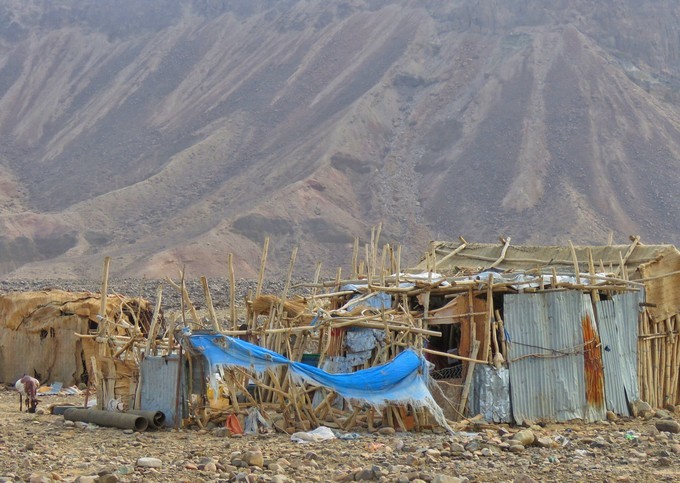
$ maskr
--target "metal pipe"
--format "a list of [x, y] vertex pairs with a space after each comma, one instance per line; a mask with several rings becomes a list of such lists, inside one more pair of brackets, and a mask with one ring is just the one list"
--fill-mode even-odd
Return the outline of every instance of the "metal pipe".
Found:
[[108, 427], [114, 427], [122, 429], [132, 429], [139, 432], [144, 431], [148, 428], [148, 422], [145, 417], [133, 414], [90, 409], [74, 408], [69, 408], [64, 413], [65, 420], [86, 422]]
[[166, 418], [165, 414], [161, 411], [143, 410], [129, 410], [126, 414], [131, 414], [138, 415], [144, 417], [147, 421], [150, 429], [158, 429], [163, 427], [165, 422]]

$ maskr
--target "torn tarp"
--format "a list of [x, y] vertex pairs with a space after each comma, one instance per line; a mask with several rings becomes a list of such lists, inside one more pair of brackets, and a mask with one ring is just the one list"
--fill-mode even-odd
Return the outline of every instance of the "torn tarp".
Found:
[[273, 367], [286, 366], [293, 377], [310, 384], [331, 389], [346, 399], [365, 402], [377, 408], [383, 407], [387, 404], [409, 404], [415, 407], [427, 407], [440, 425], [448, 428], [441, 409], [434, 400], [428, 388], [429, 376], [426, 360], [411, 349], [405, 350], [388, 363], [351, 373], [335, 374], [328, 373], [316, 367], [292, 361], [277, 353], [241, 340], [219, 334], [193, 334], [185, 337], [193, 350], [201, 353], [207, 361], [211, 374], [215, 374], [218, 367], [239, 367], [252, 370], [260, 374]]

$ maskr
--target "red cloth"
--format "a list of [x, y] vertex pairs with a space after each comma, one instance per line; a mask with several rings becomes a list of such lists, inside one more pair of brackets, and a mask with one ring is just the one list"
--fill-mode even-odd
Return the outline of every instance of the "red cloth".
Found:
[[239, 435], [243, 434], [243, 430], [237, 416], [233, 414], [229, 414], [225, 422], [225, 427], [227, 427], [232, 435]]

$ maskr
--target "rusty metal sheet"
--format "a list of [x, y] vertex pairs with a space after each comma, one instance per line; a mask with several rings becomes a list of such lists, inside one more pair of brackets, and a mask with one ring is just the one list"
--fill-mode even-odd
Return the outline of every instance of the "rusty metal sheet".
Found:
[[584, 376], [585, 380], [586, 402], [585, 410], [587, 413], [585, 417], [586, 421], [596, 421], [605, 419], [606, 414], [604, 388], [604, 367], [603, 365], [599, 334], [595, 322], [593, 307], [590, 296], [586, 294], [582, 294], [582, 302], [581, 323], [583, 339]]
[[611, 300], [600, 301], [596, 305], [597, 316], [601, 339], [601, 344], [605, 377], [605, 392], [606, 408], [622, 415], [629, 416], [629, 402], [638, 400], [640, 396], [637, 378], [637, 348], [639, 304], [644, 298], [644, 294], [640, 292], [632, 292], [613, 296]]

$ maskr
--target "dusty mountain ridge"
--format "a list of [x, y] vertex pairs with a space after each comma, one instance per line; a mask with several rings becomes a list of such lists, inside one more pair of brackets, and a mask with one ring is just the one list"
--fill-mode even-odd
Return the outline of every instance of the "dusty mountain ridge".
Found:
[[10, 277], [96, 277], [104, 255], [112, 255], [115, 276], [174, 275], [181, 264], [196, 275], [224, 275], [228, 252], [235, 252], [238, 276], [256, 274], [264, 234], [272, 235], [271, 272], [285, 270], [293, 246], [299, 245], [298, 270], [311, 269], [318, 259], [329, 269], [349, 261], [353, 236], [365, 237], [371, 225], [384, 222], [384, 241], [406, 246], [405, 258], [414, 261], [429, 239], [461, 236], [487, 242], [504, 233], [517, 242], [547, 243], [567, 240], [604, 244], [611, 229], [619, 239], [634, 232], [650, 242], [680, 242], [680, 215], [676, 198], [680, 144], [680, 17], [672, 1], [411, 1], [407, 0], [299, 1], [76, 1], [59, 3], [16, 0], [0, 5], [0, 272]]

